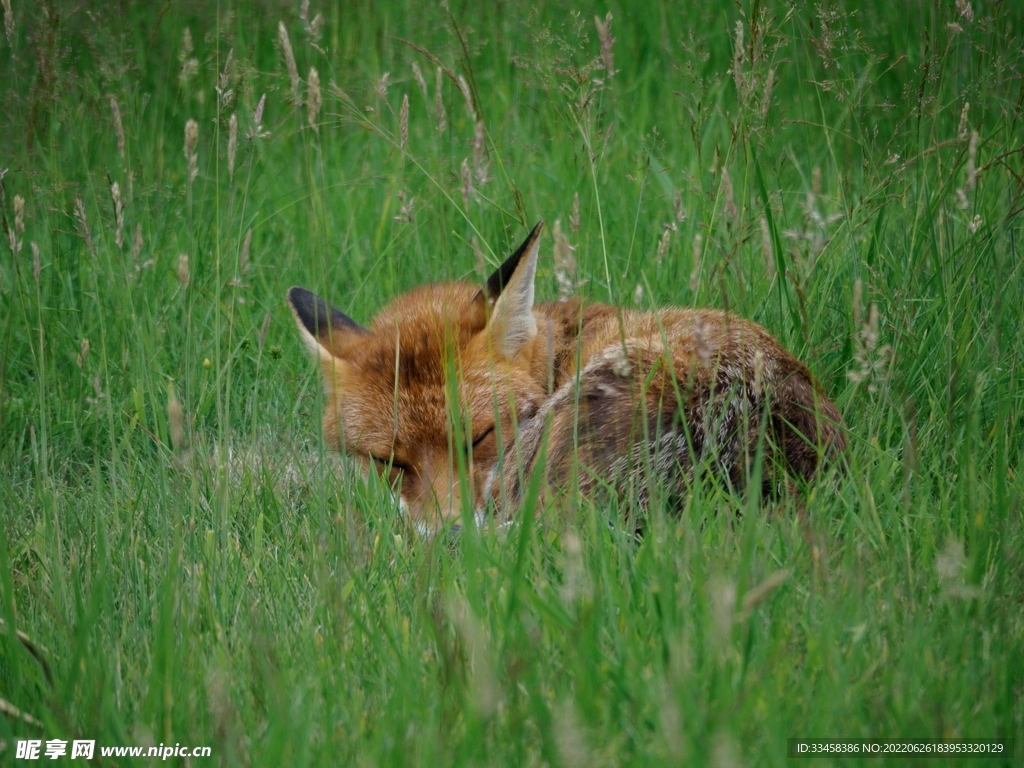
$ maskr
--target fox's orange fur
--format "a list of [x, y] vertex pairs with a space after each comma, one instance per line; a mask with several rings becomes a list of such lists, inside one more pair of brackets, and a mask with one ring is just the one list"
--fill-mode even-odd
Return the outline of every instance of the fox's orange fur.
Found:
[[[422, 286], [390, 302], [365, 329], [302, 288], [289, 289], [288, 299], [306, 343], [321, 362], [328, 395], [322, 428], [329, 445], [360, 459], [366, 471], [386, 472], [415, 521], [428, 529], [461, 514], [464, 494], [470, 494], [474, 510], [484, 511], [491, 501], [504, 520], [513, 517], [521, 498], [522, 480], [538, 470], [553, 491], [575, 480], [585, 495], [605, 487], [645, 504], [649, 485], [654, 478], [671, 493], [684, 493], [704, 467], [737, 486], [745, 484], [763, 434], [765, 492], [775, 486], [785, 471], [809, 480], [823, 461], [836, 458], [845, 448], [840, 416], [807, 369], [759, 325], [719, 310], [670, 308], [647, 313], [574, 300], [534, 304], [533, 292], [541, 224], [483, 287], [463, 282]], [[453, 435], [451, 394], [456, 391], [468, 436], [464, 441]], [[459, 485], [457, 446], [466, 450], [467, 486]]]

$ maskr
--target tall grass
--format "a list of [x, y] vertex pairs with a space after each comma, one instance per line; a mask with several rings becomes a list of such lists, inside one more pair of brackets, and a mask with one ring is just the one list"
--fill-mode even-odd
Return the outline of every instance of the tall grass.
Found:
[[[1024, 332], [1021, 18], [1010, 3], [744, 3], [568, 5], [390, 3], [188, 5], [13, 3], [0, 50], [2, 221], [10, 248], [0, 248], [0, 619], [0, 698], [43, 725], [0, 717], [0, 755], [8, 760], [16, 738], [95, 738], [100, 744], [207, 744], [221, 764], [604, 764], [783, 765], [787, 737], [1009, 737], [1024, 749], [1021, 461]], [[679, 511], [653, 509], [645, 538], [637, 543], [616, 508], [582, 506], [571, 517], [533, 506], [508, 531], [468, 530], [456, 541], [419, 538], [398, 515], [386, 490], [325, 450], [318, 428], [323, 395], [282, 298], [287, 285], [306, 285], [362, 321], [394, 294], [430, 280], [480, 277], [540, 218], [559, 225], [544, 245], [537, 291], [546, 299], [568, 289], [619, 304], [722, 306], [762, 323], [810, 366], [843, 412], [850, 434], [849, 470], [767, 510], [712, 485], [699, 487]]]

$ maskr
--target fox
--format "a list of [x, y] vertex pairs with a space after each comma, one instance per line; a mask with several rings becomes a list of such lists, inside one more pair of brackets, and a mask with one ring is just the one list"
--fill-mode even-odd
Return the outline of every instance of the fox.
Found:
[[760, 325], [719, 309], [669, 307], [646, 311], [584, 301], [580, 298], [535, 303], [538, 256], [543, 225], [541, 221], [482, 286], [469, 280], [420, 285], [388, 302], [365, 327], [304, 288], [290, 287], [286, 297], [304, 344], [321, 367], [326, 396], [322, 425], [325, 444], [359, 461], [364, 475], [376, 471], [397, 493], [401, 510], [426, 532], [458, 524], [465, 510], [506, 523], [513, 521], [532, 482], [552, 497], [577, 488], [583, 498], [611, 492], [644, 510], [655, 486], [681, 499], [709, 472], [731, 488], [742, 489], [759, 475], [762, 494], [770, 495], [785, 482], [809, 481], [844, 454], [847, 445], [841, 415], [811, 372]]

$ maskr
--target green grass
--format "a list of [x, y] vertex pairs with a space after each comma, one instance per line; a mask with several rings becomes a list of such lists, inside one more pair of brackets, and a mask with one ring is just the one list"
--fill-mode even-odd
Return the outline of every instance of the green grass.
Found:
[[[324, 22], [318, 37], [309, 33], [294, 4], [14, 3], [13, 32], [0, 42], [0, 163], [4, 236], [15, 248], [0, 247], [0, 617], [42, 647], [53, 681], [10, 632], [0, 635], [0, 697], [43, 723], [42, 728], [0, 716], [0, 761], [13, 761], [14, 738], [92, 738], [100, 744], [207, 744], [224, 765], [785, 765], [787, 737], [1009, 737], [1024, 751], [1024, 542], [1021, 465], [1024, 406], [1022, 20], [1013, 3], [976, 3], [970, 20], [950, 2], [799, 4], [732, 2], [525, 6], [453, 2], [444, 7], [396, 0], [385, 3], [311, 3]], [[488, 269], [540, 218], [559, 225], [574, 247], [583, 294], [624, 304], [725, 306], [762, 323], [810, 366], [843, 412], [849, 431], [849, 471], [770, 508], [706, 485], [678, 512], [653, 509], [646, 536], [637, 543], [609, 507], [526, 514], [507, 531], [466, 531], [456, 541], [416, 537], [378, 482], [366, 483], [321, 444], [321, 388], [283, 299], [289, 284], [308, 286], [363, 322], [390, 296], [426, 281], [479, 275], [474, 237]], [[437, 131], [435, 64], [398, 37], [426, 49], [469, 84], [485, 132], [489, 180], [463, 202], [462, 163], [475, 172], [474, 122], [454, 81], [442, 78], [446, 130]], [[285, 21], [306, 98], [309, 67], [317, 67], [324, 97], [314, 130], [294, 99], [276, 28]], [[614, 76], [602, 69], [594, 15], [613, 11]], [[544, 236], [539, 297], [557, 296], [551, 235]], [[186, 120], [198, 121], [197, 177], [190, 182], [184, 148]], [[226, 155], [232, 113], [240, 134], [233, 176]], [[246, 138], [265, 92], [264, 137]], [[126, 140], [121, 155], [109, 99], [117, 99]], [[117, 182], [123, 206], [121, 245], [110, 184]], [[408, 141], [402, 153], [399, 113], [409, 95]], [[744, 54], [736, 66], [737, 21], [743, 20]], [[232, 63], [219, 97], [215, 87], [230, 50]], [[412, 75], [413, 62], [426, 74], [427, 98]], [[23, 232], [15, 220], [16, 195], [24, 199]], [[847, 758], [820, 764], [900, 764]]]

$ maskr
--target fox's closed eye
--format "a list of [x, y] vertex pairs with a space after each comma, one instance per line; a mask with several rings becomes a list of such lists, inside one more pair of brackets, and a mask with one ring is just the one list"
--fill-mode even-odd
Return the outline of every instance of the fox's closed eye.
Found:
[[493, 433], [495, 428], [493, 424], [491, 426], [482, 432], [476, 437], [473, 440], [472, 445], [474, 449], [478, 447], [485, 439]]
[[390, 469], [405, 472], [409, 470], [408, 466], [394, 459], [394, 457], [384, 458], [371, 454], [369, 454], [369, 458], [373, 460], [381, 469]]

